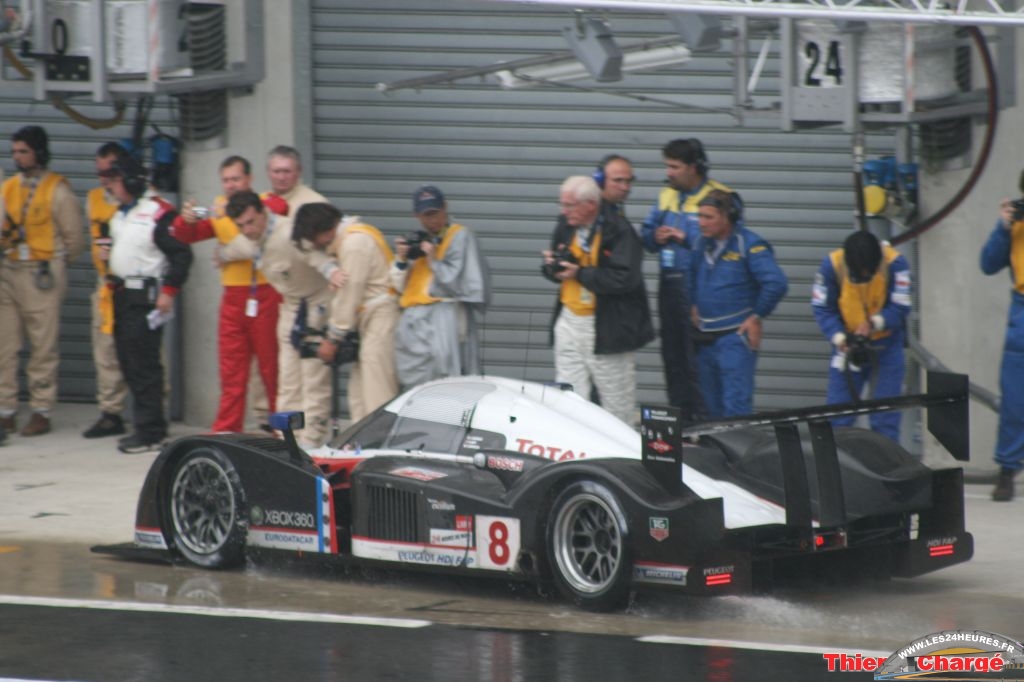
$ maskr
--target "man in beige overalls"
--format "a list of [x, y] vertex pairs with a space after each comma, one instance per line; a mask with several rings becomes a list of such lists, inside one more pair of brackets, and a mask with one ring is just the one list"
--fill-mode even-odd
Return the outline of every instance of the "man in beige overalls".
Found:
[[49, 159], [48, 136], [40, 126], [25, 126], [11, 136], [11, 152], [18, 174], [4, 182], [0, 188], [4, 209], [0, 246], [4, 261], [0, 274], [0, 426], [8, 432], [15, 431], [18, 404], [17, 355], [25, 336], [29, 340], [30, 356], [26, 368], [32, 416], [20, 432], [22, 436], [37, 436], [51, 431], [50, 412], [57, 400], [58, 347], [60, 308], [67, 286], [66, 264], [78, 257], [85, 245], [81, 206], [64, 177], [47, 170]]
[[303, 259], [291, 240], [293, 223], [285, 217], [268, 214], [259, 196], [252, 192], [239, 192], [230, 198], [226, 211], [240, 229], [253, 243], [254, 251], [246, 254], [229, 252], [226, 248], [221, 255], [226, 258], [255, 258], [265, 277], [282, 296], [277, 332], [279, 349], [277, 411], [300, 410], [305, 413], [305, 428], [296, 434], [301, 446], [308, 449], [322, 445], [327, 438], [331, 404], [331, 369], [316, 357], [302, 358], [291, 342], [291, 331], [301, 308], [306, 308], [305, 325], [311, 329], [325, 328], [332, 293], [327, 280]]
[[356, 216], [343, 217], [341, 212], [330, 203], [308, 203], [300, 209], [295, 218], [293, 240], [301, 249], [311, 248], [333, 255], [345, 276], [345, 282], [335, 294], [325, 335], [318, 351], [320, 359], [328, 363], [333, 362], [350, 332], [357, 331], [359, 335], [359, 352], [351, 367], [347, 394], [351, 420], [358, 421], [398, 394], [394, 349], [394, 332], [400, 313], [396, 294], [389, 282], [390, 267], [394, 257], [390, 246], [377, 228], [362, 221]]

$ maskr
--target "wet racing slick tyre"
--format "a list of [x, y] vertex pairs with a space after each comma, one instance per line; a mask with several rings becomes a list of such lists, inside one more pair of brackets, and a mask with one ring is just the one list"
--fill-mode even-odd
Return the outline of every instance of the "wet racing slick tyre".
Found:
[[625, 606], [628, 600], [631, 575], [631, 561], [628, 549], [629, 536], [624, 514], [615, 494], [601, 483], [583, 480], [569, 485], [558, 495], [552, 504], [547, 527], [547, 543], [550, 567], [556, 586], [563, 595], [582, 608], [595, 611], [607, 611]]
[[175, 548], [191, 563], [206, 568], [231, 568], [242, 564], [244, 559], [246, 527], [245, 518], [245, 494], [238, 475], [228, 458], [218, 450], [210, 447], [202, 447], [185, 454], [174, 468], [168, 495], [168, 518]]

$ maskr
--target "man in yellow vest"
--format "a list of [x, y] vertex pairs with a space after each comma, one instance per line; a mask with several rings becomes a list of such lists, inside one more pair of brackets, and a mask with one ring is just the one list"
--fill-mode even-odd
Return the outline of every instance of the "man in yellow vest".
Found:
[[292, 343], [292, 330], [298, 320], [308, 328], [321, 329], [325, 327], [332, 294], [327, 281], [316, 269], [309, 265], [292, 240], [292, 221], [285, 216], [275, 215], [265, 208], [264, 200], [251, 191], [234, 194], [227, 204], [226, 212], [252, 244], [252, 254], [267, 280], [282, 296], [277, 323], [278, 357], [278, 387], [276, 401], [276, 410], [302, 410], [305, 414], [305, 428], [295, 433], [300, 445], [308, 450], [323, 445], [327, 438], [331, 409], [331, 369], [316, 357], [304, 358]]
[[[857, 230], [846, 238], [843, 247], [825, 257], [815, 277], [812, 292], [812, 308], [818, 325], [834, 349], [830, 365], [827, 398], [829, 404], [860, 401], [865, 384], [871, 382], [874, 398], [892, 397], [901, 394], [905, 367], [904, 352], [905, 324], [911, 305], [911, 272], [907, 260], [896, 250], [865, 230]], [[900, 411], [871, 413], [870, 422], [872, 430], [899, 441]], [[832, 419], [834, 426], [848, 426], [854, 424], [855, 416]]]
[[401, 238], [396, 243], [396, 258], [391, 271], [391, 283], [401, 294], [402, 313], [395, 335], [396, 364], [399, 382], [404, 389], [436, 378], [482, 373], [478, 334], [490, 296], [490, 277], [486, 261], [473, 234], [461, 225], [450, 222], [445, 197], [437, 187], [427, 185], [418, 189], [413, 196], [414, 213], [424, 229], [414, 238]]
[[550, 250], [543, 252], [545, 262], [542, 272], [549, 279], [560, 284], [552, 325], [556, 380], [571, 384], [576, 392], [587, 399], [591, 396], [591, 386], [596, 386], [603, 408], [631, 426], [636, 420], [635, 351], [654, 339], [642, 269], [643, 244], [617, 203], [602, 200], [602, 191], [591, 176], [570, 176], [560, 187], [561, 214], [552, 236]]
[[350, 332], [358, 332], [358, 355], [351, 367], [347, 392], [350, 416], [353, 421], [358, 421], [398, 394], [398, 383], [395, 369], [394, 332], [400, 313], [396, 295], [389, 283], [389, 269], [394, 258], [391, 248], [378, 229], [361, 221], [357, 215], [344, 217], [340, 211], [329, 203], [309, 203], [300, 208], [295, 218], [293, 240], [302, 250], [308, 242], [311, 247], [334, 256], [339, 267], [346, 275], [344, 284], [333, 297], [326, 333], [318, 352], [320, 359], [327, 363], [334, 362], [341, 346], [343, 351]]
[[95, 167], [100, 185], [87, 194], [86, 211], [90, 226], [92, 260], [97, 274], [97, 288], [91, 297], [92, 320], [91, 335], [93, 357], [96, 374], [96, 399], [101, 412], [99, 419], [82, 434], [88, 439], [124, 434], [125, 430], [122, 413], [128, 391], [117, 357], [114, 330], [113, 291], [107, 284], [108, 263], [99, 256], [103, 247], [110, 248], [111, 241], [109, 224], [119, 205], [110, 194], [109, 187], [113, 179], [109, 174], [110, 169], [126, 151], [117, 142], [107, 142], [99, 147], [95, 156]]
[[67, 287], [67, 264], [77, 258], [85, 247], [81, 206], [64, 177], [48, 170], [50, 156], [46, 131], [38, 126], [25, 126], [12, 135], [11, 152], [18, 174], [4, 182], [0, 189], [4, 206], [2, 241], [4, 252], [0, 278], [0, 425], [8, 432], [15, 431], [18, 402], [17, 358], [24, 336], [29, 340], [30, 356], [26, 369], [32, 415], [20, 433], [24, 436], [40, 435], [52, 430], [49, 415], [57, 399], [58, 346], [60, 309]]
[[[218, 323], [218, 346], [221, 395], [217, 412], [211, 428], [213, 432], [242, 432], [244, 428], [246, 393], [252, 362], [256, 360], [259, 378], [265, 390], [270, 411], [275, 410], [278, 376], [278, 350], [276, 334], [281, 297], [269, 283], [253, 258], [231, 256], [232, 251], [248, 241], [234, 221], [224, 211], [231, 196], [243, 191], [251, 191], [251, 165], [247, 159], [232, 155], [223, 160], [219, 168], [223, 194], [215, 199], [211, 215], [200, 219], [192, 202], [186, 203], [179, 218], [174, 222], [174, 235], [180, 241], [187, 244], [216, 238], [223, 290]], [[288, 207], [280, 197], [271, 196], [264, 199], [265, 205], [276, 214], [285, 215]]]

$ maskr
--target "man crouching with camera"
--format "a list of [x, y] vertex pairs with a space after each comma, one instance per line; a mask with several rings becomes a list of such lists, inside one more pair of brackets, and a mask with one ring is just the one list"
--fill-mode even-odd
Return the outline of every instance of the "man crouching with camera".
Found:
[[[858, 230], [845, 239], [844, 246], [825, 257], [815, 277], [812, 292], [812, 307], [818, 325], [833, 347], [826, 400], [830, 404], [860, 401], [865, 384], [871, 382], [873, 399], [891, 397], [901, 394], [905, 364], [904, 353], [905, 323], [911, 304], [911, 274], [908, 262], [898, 251], [866, 230]], [[898, 442], [901, 416], [899, 410], [870, 414], [871, 429]], [[832, 419], [833, 426], [852, 426], [855, 417], [847, 416]]]
[[586, 176], [572, 176], [564, 181], [560, 190], [560, 216], [553, 233], [550, 249], [543, 252], [542, 272], [547, 279], [560, 284], [553, 320], [553, 338], [556, 380], [571, 384], [579, 395], [589, 399], [592, 387], [596, 387], [602, 406], [627, 424], [635, 423], [635, 350], [650, 342], [654, 336], [642, 272], [643, 247], [633, 227], [616, 206], [602, 201], [601, 190], [593, 178]]

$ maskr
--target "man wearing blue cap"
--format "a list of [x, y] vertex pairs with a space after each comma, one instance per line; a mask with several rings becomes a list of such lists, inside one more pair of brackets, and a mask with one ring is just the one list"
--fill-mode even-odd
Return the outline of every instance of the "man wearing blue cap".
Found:
[[486, 261], [480, 251], [475, 237], [467, 228], [450, 222], [445, 197], [437, 187], [424, 185], [413, 194], [413, 210], [424, 230], [396, 240], [396, 257], [391, 272], [392, 285], [401, 293], [400, 304], [402, 312], [395, 334], [396, 366], [399, 382], [404, 389], [436, 378], [481, 373], [478, 332], [490, 295], [490, 277]]

